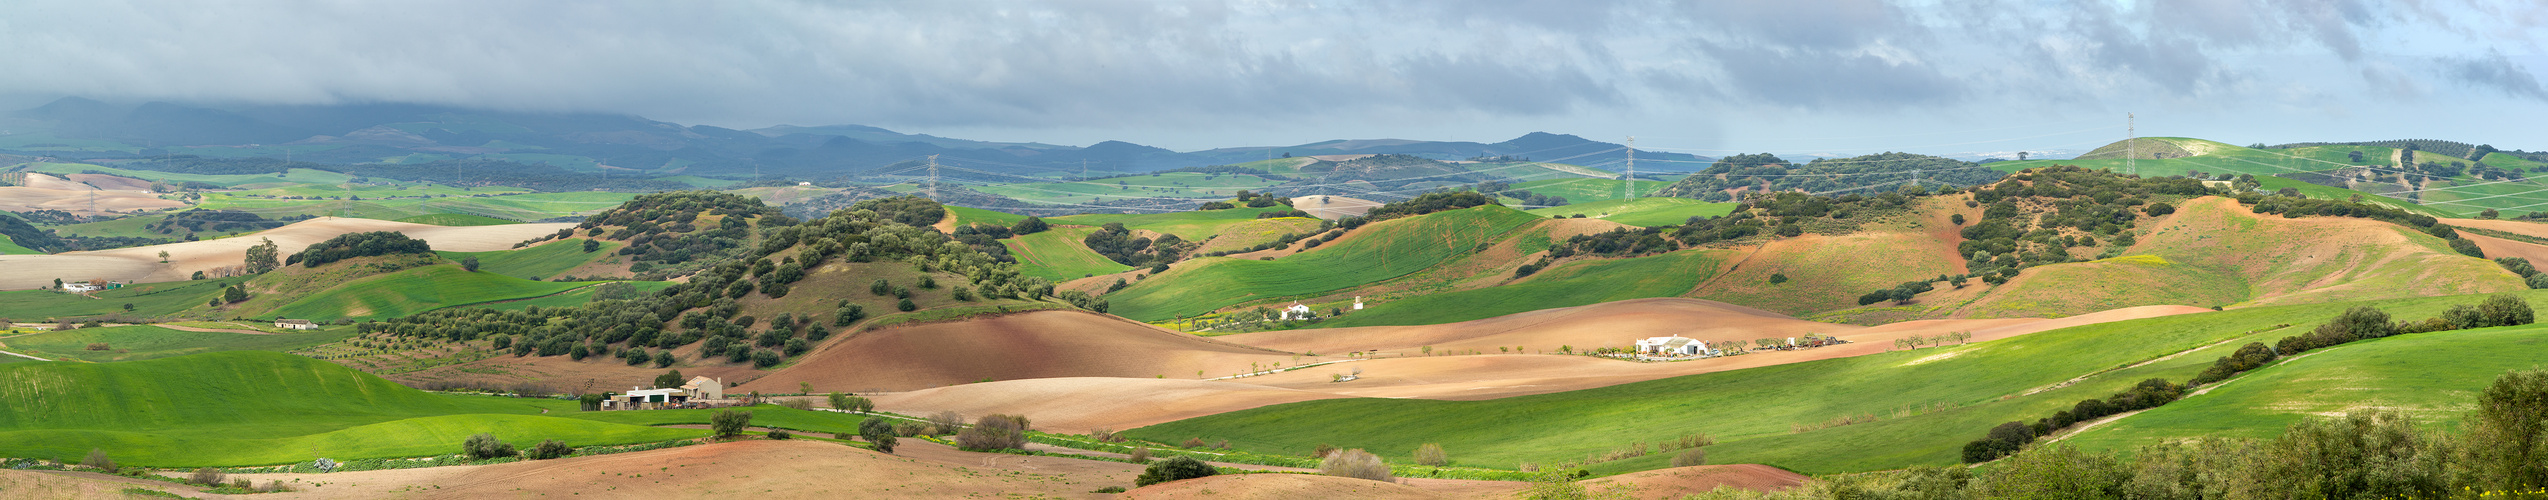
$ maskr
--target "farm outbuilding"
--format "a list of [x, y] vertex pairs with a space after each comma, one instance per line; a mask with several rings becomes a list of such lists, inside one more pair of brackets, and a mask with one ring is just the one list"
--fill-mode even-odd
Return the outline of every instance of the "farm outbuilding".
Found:
[[276, 328], [296, 330], [312, 330], [318, 328], [318, 325], [309, 320], [303, 319], [279, 319], [273, 324]]
[[1635, 343], [1636, 349], [1639, 353], [1653, 354], [1696, 355], [1708, 353], [1707, 345], [1692, 338], [1673, 336], [1671, 337], [1654, 337], [1640, 340]]

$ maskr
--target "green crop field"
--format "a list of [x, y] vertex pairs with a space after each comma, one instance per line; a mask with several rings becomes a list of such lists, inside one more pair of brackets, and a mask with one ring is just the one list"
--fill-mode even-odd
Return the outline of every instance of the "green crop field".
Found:
[[[2352, 303], [2255, 308], [2107, 323], [2055, 330], [1995, 341], [1696, 375], [1586, 390], [1480, 401], [1448, 401], [1363, 398], [1293, 403], [1166, 423], [1127, 431], [1134, 438], [1172, 442], [1194, 437], [1231, 440], [1243, 452], [1302, 454], [1321, 443], [1372, 450], [1394, 460], [1406, 460], [1419, 443], [1440, 443], [1458, 463], [1501, 467], [1525, 461], [1547, 464], [1688, 433], [1707, 433], [1720, 441], [1708, 451], [1714, 463], [1759, 463], [1807, 473], [1834, 473], [1956, 463], [1962, 445], [2002, 422], [2040, 418], [2082, 399], [2103, 397], [2148, 377], [2183, 381], [2248, 340], [2271, 341], [2328, 320]], [[2371, 303], [2400, 318], [2419, 319], [2436, 315], [2449, 305], [2475, 303], [2480, 295], [2406, 299]], [[1666, 467], [1669, 456], [1651, 455], [1590, 466], [1597, 473], [1612, 473]], [[1792, 426], [1861, 414], [1878, 416], [1875, 421], [1795, 433]], [[2084, 376], [2075, 384], [2026, 396], [2024, 392]], [[2138, 366], [2134, 364], [2190, 350], [2186, 355]], [[2548, 292], [2524, 292], [2533, 301], [2548, 297]], [[1932, 405], [1952, 406], [1938, 411], [1917, 411]]]
[[[53, 360], [75, 360], [91, 362], [135, 361], [209, 352], [246, 350], [284, 352], [344, 339], [356, 333], [349, 327], [326, 331], [258, 335], [221, 332], [191, 332], [146, 325], [131, 325], [58, 331], [0, 339], [13, 351]], [[102, 350], [88, 350], [92, 344], [104, 344], [109, 348]]]
[[1047, 218], [1048, 223], [1056, 225], [1075, 225], [1098, 226], [1111, 222], [1121, 223], [1129, 229], [1147, 230], [1176, 235], [1188, 241], [1201, 241], [1214, 235], [1227, 225], [1258, 219], [1257, 214], [1291, 209], [1284, 205], [1261, 208], [1238, 208], [1218, 210], [1136, 214], [1082, 214]]
[[[1513, 184], [1510, 189], [1527, 190], [1534, 194], [1566, 197], [1570, 204], [1582, 204], [1590, 202], [1621, 199], [1625, 193], [1622, 180], [1574, 177], [1570, 178], [1539, 180]], [[1637, 180], [1634, 186], [1636, 196], [1647, 196], [1672, 183], [1668, 182]]]
[[[95, 292], [96, 299], [54, 291], [30, 290], [0, 292], [0, 316], [23, 322], [36, 322], [50, 318], [69, 319], [119, 313], [148, 317], [172, 315], [202, 305], [211, 298], [219, 296], [223, 288], [247, 281], [249, 276], [219, 279], [136, 284], [116, 289]], [[122, 308], [125, 303], [135, 307], [129, 312]]]
[[2528, 325], [2405, 335], [2357, 342], [2313, 352], [2251, 372], [2202, 394], [2090, 429], [2064, 441], [2090, 450], [2125, 450], [2177, 439], [2207, 436], [2269, 438], [2279, 436], [2288, 426], [2307, 417], [2339, 413], [2364, 407], [2401, 410], [2419, 422], [2444, 427], [2456, 426], [2479, 393], [2498, 376], [2510, 370], [2539, 368], [2548, 361], [2548, 325]]
[[1356, 234], [1321, 248], [1271, 261], [1212, 258], [1194, 260], [1109, 296], [1113, 314], [1146, 322], [1198, 314], [1249, 301], [1314, 295], [1409, 275], [1447, 261], [1471, 255], [1480, 248], [1537, 221], [1537, 217], [1500, 206], [1490, 205], [1383, 222], [1357, 230]]
[[1005, 226], [1012, 226], [1026, 218], [1026, 216], [974, 208], [949, 205], [944, 206], [955, 219], [955, 224], [960, 226], [978, 223]]
[[1325, 327], [1438, 324], [1465, 321], [1543, 309], [1578, 306], [1618, 300], [1676, 296], [1688, 292], [1716, 272], [1722, 260], [1729, 257], [1727, 250], [1689, 249], [1662, 255], [1625, 259], [1576, 261], [1544, 270], [1523, 281], [1494, 287], [1424, 295], [1380, 303], [1321, 325]]
[[[519, 300], [511, 300], [480, 304], [470, 306], [498, 310], [521, 310], [531, 307], [564, 307], [582, 305], [592, 301], [595, 287], [587, 286], [560, 293]], [[651, 293], [672, 286], [674, 282], [662, 281], [626, 281], [638, 293]]]
[[427, 214], [398, 219], [395, 221], [442, 226], [477, 226], [496, 225], [520, 223], [520, 221], [515, 221], [468, 214]]
[[1058, 226], [1046, 231], [1001, 241], [1017, 259], [1020, 265], [1020, 273], [1026, 276], [1039, 277], [1058, 283], [1098, 274], [1110, 274], [1127, 270], [1132, 267], [1111, 260], [1087, 248], [1082, 242], [1095, 228], [1084, 226]]
[[[797, 410], [775, 405], [762, 405], [744, 409], [754, 414], [751, 423], [753, 428], [770, 427], [825, 434], [843, 433], [856, 434], [858, 424], [866, 419], [862, 416], [838, 412]], [[712, 415], [720, 410], [698, 409], [586, 412], [569, 412], [561, 417], [637, 426], [708, 425]], [[746, 391], [736, 388], [728, 394], [739, 394]], [[828, 406], [828, 402], [818, 402], [816, 406]]]
[[14, 241], [5, 235], [0, 235], [0, 255], [11, 254], [40, 254], [44, 253], [15, 244]]
[[0, 396], [19, 403], [0, 406], [0, 456], [77, 459], [92, 449], [104, 450], [121, 464], [159, 467], [263, 465], [302, 462], [323, 457], [340, 460], [434, 455], [456, 453], [463, 438], [485, 431], [522, 446], [553, 437], [577, 446], [661, 441], [706, 435], [704, 430], [671, 429], [543, 416], [575, 412], [573, 401], [432, 394], [411, 389], [359, 371], [318, 360], [272, 352], [234, 351], [115, 363], [11, 363], [0, 366]]
[[1690, 217], [1717, 217], [1730, 214], [1736, 202], [1713, 203], [1681, 198], [1640, 198], [1636, 199], [1599, 201], [1527, 210], [1531, 214], [1549, 217], [1570, 217], [1577, 214], [1635, 226], [1647, 227], [1685, 224]]
[[318, 320], [395, 318], [438, 308], [543, 296], [590, 284], [531, 281], [490, 272], [467, 272], [454, 263], [412, 269], [355, 280], [291, 302], [273, 310], [274, 316]]
[[445, 258], [457, 262], [466, 257], [476, 257], [480, 264], [479, 271], [532, 280], [544, 280], [583, 265], [596, 259], [613, 255], [616, 249], [626, 244], [621, 242], [603, 241], [597, 250], [588, 253], [581, 248], [586, 238], [568, 238], [522, 249], [484, 252], [460, 252], [436, 251]]
[[1009, 197], [1033, 203], [1056, 203], [1063, 204], [1134, 198], [1232, 198], [1239, 191], [1275, 186], [1280, 182], [1252, 175], [1186, 172], [1166, 172], [1156, 174], [1103, 178], [1077, 182], [1064, 182], [991, 185], [976, 187], [982, 192]]

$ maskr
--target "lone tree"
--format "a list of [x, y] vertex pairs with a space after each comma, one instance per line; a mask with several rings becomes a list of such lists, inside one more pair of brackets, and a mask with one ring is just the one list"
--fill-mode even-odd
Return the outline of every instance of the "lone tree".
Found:
[[[654, 382], [655, 388], [676, 388], [682, 385], [685, 379], [679, 370], [675, 369], [662, 374], [655, 378]], [[663, 354], [669, 355], [668, 351]]]
[[714, 437], [721, 439], [739, 437], [752, 419], [752, 411], [722, 410], [713, 415], [711, 419], [711, 425], [714, 432]]
[[480, 433], [471, 436], [464, 441], [464, 454], [472, 459], [481, 460], [515, 456], [517, 453], [513, 445], [500, 441], [490, 433]]
[[460, 263], [464, 270], [471, 272], [476, 272], [480, 266], [478, 259], [474, 256], [467, 256]]
[[271, 271], [280, 267], [279, 254], [279, 246], [267, 238], [261, 238], [263, 242], [246, 250], [244, 267], [246, 272], [253, 274], [260, 274]]
[[859, 426], [859, 436], [873, 445], [877, 451], [892, 454], [897, 442], [897, 437], [892, 425], [879, 418], [870, 418], [861, 422]]

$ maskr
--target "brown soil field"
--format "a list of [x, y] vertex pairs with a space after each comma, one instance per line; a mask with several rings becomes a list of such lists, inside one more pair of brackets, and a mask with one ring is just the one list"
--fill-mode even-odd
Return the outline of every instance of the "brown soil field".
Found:
[[101, 174], [67, 174], [67, 178], [72, 181], [102, 190], [111, 190], [149, 192], [152, 183], [149, 181], [120, 176]]
[[1582, 483], [1590, 490], [1597, 492], [1620, 485], [1631, 486], [1630, 493], [1639, 499], [1672, 499], [1725, 487], [1765, 491], [1784, 489], [1800, 485], [1809, 477], [1770, 466], [1753, 464], [1735, 465], [1707, 465], [1651, 470], [1587, 480]]
[[1758, 309], [1708, 300], [1677, 298], [1655, 298], [1618, 301], [1582, 306], [1541, 310], [1451, 324], [1296, 330], [1231, 335], [1218, 338], [1242, 344], [1287, 351], [1341, 354], [1350, 351], [1380, 350], [1382, 355], [1414, 355], [1426, 345], [1438, 352], [1477, 350], [1495, 354], [1499, 347], [1523, 347], [1542, 352], [1556, 352], [1561, 344], [1583, 350], [1601, 347], [1627, 347], [1640, 338], [1676, 335], [1710, 341], [1748, 340], [1769, 337], [1791, 337], [1809, 333], [1840, 334], [1865, 327], [1810, 322]]
[[1039, 430], [1081, 434], [1096, 428], [1123, 429], [1288, 402], [1346, 397], [1338, 394], [1269, 387], [1242, 382], [1146, 378], [1069, 377], [985, 382], [875, 396], [878, 409], [909, 415], [927, 415], [950, 410], [969, 416], [1026, 411]]
[[1072, 310], [1031, 312], [957, 322], [901, 326], [853, 333], [846, 339], [828, 342], [796, 363], [754, 383], [758, 386], [792, 388], [805, 381], [825, 390], [902, 391], [994, 380], [1091, 376], [1144, 378], [1161, 377], [1192, 377], [1197, 370], [1215, 374], [1243, 373], [1250, 364], [1289, 361], [1291, 354], [1193, 336], [1111, 316]]
[[1140, 469], [1139, 465], [1057, 458], [963, 453], [963, 457], [919, 457], [914, 453], [888, 455], [828, 442], [753, 440], [607, 455], [491, 465], [314, 474], [238, 474], [261, 483], [278, 478], [302, 491], [257, 496], [280, 498], [509, 498], [589, 496], [611, 498], [987, 498], [1017, 495], [1039, 498], [1108, 498], [1090, 491], [1109, 485], [1129, 486]]
[[2543, 245], [2482, 235], [2471, 232], [2463, 232], [2459, 235], [2474, 242], [2488, 258], [2519, 257], [2529, 261], [2535, 268], [2548, 267], [2548, 245]]
[[[101, 278], [116, 281], [159, 282], [188, 280], [193, 272], [241, 264], [246, 249], [271, 238], [286, 256], [340, 234], [373, 231], [394, 231], [428, 241], [435, 250], [474, 252], [510, 249], [513, 244], [575, 225], [571, 223], [520, 224], [450, 227], [377, 220], [329, 217], [309, 220], [266, 231], [221, 239], [52, 255], [0, 255], [0, 268], [46, 270], [42, 273], [10, 273], [0, 277], [0, 289], [29, 289], [49, 286], [56, 277], [68, 281]], [[157, 254], [163, 250], [171, 254], [170, 263], [162, 264]]]
[[1375, 201], [1337, 196], [1303, 196], [1291, 198], [1293, 207], [1319, 218], [1332, 220], [1348, 216], [1359, 216], [1383, 204]]
[[[16, 211], [59, 210], [81, 215], [99, 215], [136, 212], [144, 210], [177, 208], [187, 206], [182, 202], [160, 198], [145, 191], [135, 190], [96, 190], [83, 185], [62, 181], [61, 183], [79, 187], [71, 189], [52, 189], [37, 187], [11, 186], [0, 187], [0, 210]], [[30, 174], [31, 179], [42, 174]]]
[[1126, 499], [1174, 499], [1207, 498], [1239, 500], [1338, 499], [1400, 499], [1509, 498], [1525, 484], [1476, 481], [1490, 485], [1469, 488], [1429, 488], [1404, 484], [1310, 474], [1246, 474], [1242, 475], [1222, 475], [1158, 484], [1128, 491], [1117, 498]]
[[2450, 219], [2440, 219], [2444, 223], [2456, 226], [2495, 230], [2544, 238], [2548, 238], [2548, 224], [2515, 220]]
[[93, 190], [97, 188], [58, 176], [49, 174], [29, 172], [25, 177], [22, 187], [52, 190], [68, 190], [81, 191]]
[[202, 498], [210, 496], [191, 488], [158, 481], [128, 478], [89, 472], [0, 470], [0, 498], [83, 500], [88, 499], [130, 499], [136, 497], [122, 492], [128, 488], [139, 488], [164, 492], [190, 498]]

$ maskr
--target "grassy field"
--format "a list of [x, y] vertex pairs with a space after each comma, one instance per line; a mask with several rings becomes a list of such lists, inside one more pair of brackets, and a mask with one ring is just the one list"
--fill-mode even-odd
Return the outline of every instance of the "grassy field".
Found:
[[138, 284], [116, 289], [95, 292], [96, 299], [78, 295], [40, 290], [0, 291], [0, 316], [18, 321], [34, 322], [52, 318], [68, 319], [128, 312], [122, 306], [131, 303], [134, 307], [128, 314], [149, 317], [172, 315], [202, 305], [211, 298], [219, 296], [223, 288], [247, 281], [249, 276], [220, 279]]
[[1635, 226], [1647, 227], [1685, 224], [1692, 217], [1717, 217], [1730, 214], [1736, 203], [1713, 203], [1681, 198], [1639, 198], [1636, 199], [1599, 201], [1528, 210], [1531, 214], [1549, 217], [1570, 217], [1577, 214]]
[[20, 403], [0, 406], [0, 456], [73, 459], [100, 448], [122, 464], [159, 467], [264, 465], [308, 461], [322, 456], [339, 460], [450, 454], [470, 433], [489, 432], [522, 446], [552, 437], [578, 446], [660, 441], [706, 435], [705, 430], [671, 429], [543, 416], [575, 411], [573, 401], [430, 394], [328, 362], [278, 353], [235, 351], [116, 363], [12, 363], [0, 366], [0, 396]]
[[40, 254], [44, 253], [15, 244], [13, 240], [5, 235], [0, 235], [0, 255], [9, 254]]
[[1276, 185], [1280, 182], [1252, 175], [1234, 174], [1212, 174], [1192, 172], [1167, 172], [1154, 174], [1104, 178], [1078, 182], [1066, 182], [990, 185], [976, 187], [982, 192], [1009, 197], [1033, 203], [1086, 203], [1109, 200], [1162, 197], [1177, 198], [1232, 198], [1238, 191], [1257, 189]]
[[1208, 253], [1218, 251], [1236, 251], [1276, 241], [1284, 236], [1294, 234], [1316, 234], [1323, 225], [1321, 220], [1313, 218], [1291, 217], [1279, 217], [1235, 222], [1221, 227], [1206, 244], [1196, 249], [1193, 253]]
[[[1709, 449], [1711, 463], [1762, 463], [1807, 473], [1834, 473], [1956, 463], [1961, 446], [2000, 422], [2036, 419], [2085, 398], [2101, 398], [2145, 378], [2187, 379], [2248, 339], [2267, 341], [2325, 321], [2350, 304], [2255, 308], [2100, 324], [2049, 331], [2004, 340], [1697, 375], [1588, 390], [1481, 401], [1350, 399], [1294, 403], [1168, 423], [1127, 431], [1136, 438], [1171, 442], [1193, 437], [1229, 440], [1244, 451], [1301, 454], [1321, 443], [1368, 449], [1394, 460], [1406, 460], [1419, 443], [1440, 443], [1458, 463], [1503, 467], [1528, 460], [1546, 464], [1687, 433], [1708, 433], [1720, 442]], [[2398, 318], [2432, 317], [2449, 305], [2474, 303], [2480, 296], [2401, 299], [2374, 303]], [[1611, 473], [1667, 467], [1669, 456], [1650, 455], [1591, 466], [1595, 472]], [[1795, 433], [1792, 425], [1821, 423], [1845, 415], [1875, 415], [1875, 421]], [[2024, 395], [2029, 390], [2084, 376], [2071, 386]], [[2190, 354], [2141, 366], [2131, 365], [2186, 351]], [[2533, 301], [2548, 297], [2548, 292], [2524, 292]], [[2301, 325], [2270, 332], [2281, 324]]]
[[1026, 216], [975, 208], [946, 205], [945, 207], [955, 219], [955, 224], [959, 226], [978, 223], [1005, 226], [1013, 226], [1018, 222], [1024, 220]]
[[1387, 221], [1357, 230], [1355, 234], [1318, 249], [1270, 261], [1211, 258], [1192, 261], [1109, 296], [1113, 314], [1144, 321], [1153, 321], [1197, 314], [1248, 301], [1313, 295], [1408, 275], [1466, 255], [1540, 219], [1505, 207], [1491, 205]]
[[1542, 271], [1522, 281], [1500, 286], [1420, 296], [1380, 303], [1321, 325], [1327, 327], [1436, 324], [1465, 321], [1543, 309], [1576, 306], [1627, 299], [1676, 296], [1690, 291], [1701, 281], [1715, 274], [1722, 260], [1734, 256], [1723, 250], [1690, 249], [1662, 255], [1625, 259], [1576, 261]]
[[[748, 409], [753, 415], [751, 423], [753, 428], [772, 427], [825, 434], [841, 433], [856, 434], [858, 424], [866, 419], [862, 416], [836, 412], [797, 410], [775, 405], [759, 405]], [[645, 426], [689, 425], [708, 425], [712, 415], [720, 410], [696, 409], [671, 410], [584, 412], [564, 413], [561, 417], [619, 424]], [[816, 407], [828, 407], [828, 402], [817, 402]]]
[[1257, 214], [1290, 209], [1287, 207], [1278, 205], [1264, 208], [1238, 208], [1218, 210], [1139, 214], [1084, 214], [1047, 218], [1048, 222], [1055, 225], [1074, 225], [1099, 226], [1110, 222], [1121, 223], [1129, 229], [1147, 230], [1176, 235], [1188, 241], [1201, 241], [1214, 235], [1228, 225], [1257, 219]]
[[[340, 340], [354, 335], [352, 328], [285, 334], [259, 335], [219, 332], [191, 332], [146, 325], [132, 325], [58, 331], [0, 339], [14, 351], [54, 360], [76, 360], [90, 362], [134, 361], [210, 352], [250, 350], [284, 352]], [[110, 348], [103, 350], [87, 350], [88, 345], [103, 343]]]
[[1098, 274], [1110, 274], [1130, 269], [1130, 266], [1115, 262], [1087, 248], [1081, 241], [1096, 229], [1085, 226], [1058, 226], [1046, 231], [1001, 241], [1019, 261], [1021, 275], [1041, 277], [1056, 283]]
[[2419, 422], [2445, 428], [2456, 427], [2484, 387], [2506, 371], [2537, 368], [2548, 362], [2548, 325], [2530, 325], [2405, 335], [2359, 342], [2310, 353], [2254, 372], [2199, 395], [2085, 431], [2064, 441], [2090, 450], [2126, 450], [2176, 439], [2206, 436], [2268, 438], [2279, 436], [2289, 425], [2309, 417], [2365, 408], [2393, 409], [2405, 412]]
[[543, 280], [583, 265], [595, 259], [612, 255], [615, 250], [626, 243], [603, 241], [597, 250], [588, 253], [581, 248], [586, 238], [570, 238], [515, 250], [480, 252], [459, 252], [439, 251], [435, 253], [455, 262], [467, 257], [476, 257], [480, 264], [479, 271], [532, 280]]
[[[1561, 196], [1573, 204], [1579, 204], [1598, 201], [1622, 199], [1624, 192], [1622, 180], [1575, 177], [1570, 178], [1539, 180], [1513, 184], [1511, 189], [1527, 190], [1535, 194]], [[1637, 180], [1633, 188], [1638, 196], [1646, 196], [1672, 183], [1669, 182]]]
[[271, 314], [281, 317], [318, 320], [391, 318], [405, 316], [438, 308], [542, 296], [592, 284], [531, 281], [490, 272], [469, 272], [452, 263], [407, 270], [355, 280], [293, 301], [274, 309]]
[[395, 221], [442, 226], [480, 226], [510, 224], [519, 223], [519, 221], [508, 220], [469, 214], [427, 214], [398, 219]]
[[336, 184], [349, 181], [352, 177], [339, 173], [319, 170], [293, 169], [280, 174], [224, 175], [171, 173], [157, 171], [122, 169], [91, 164], [71, 163], [41, 163], [28, 165], [28, 171], [58, 174], [70, 174], [94, 172], [168, 183], [201, 182], [223, 186], [274, 185], [305, 183]]
[[[471, 306], [498, 310], [520, 310], [534, 306], [543, 308], [575, 306], [588, 303], [593, 300], [594, 288], [589, 286], [554, 294], [531, 298], [479, 304]], [[673, 285], [671, 281], [626, 281], [636, 292], [643, 293], [651, 293]]]
[[220, 193], [208, 194], [198, 206], [205, 209], [246, 211], [270, 218], [292, 215], [344, 216], [388, 220], [435, 214], [463, 214], [510, 220], [532, 221], [552, 218], [583, 215], [618, 206], [635, 197], [635, 193], [591, 192], [537, 193], [429, 198], [367, 199], [359, 201], [341, 200], [294, 200], [233, 196]]

